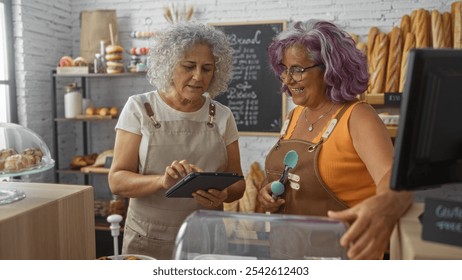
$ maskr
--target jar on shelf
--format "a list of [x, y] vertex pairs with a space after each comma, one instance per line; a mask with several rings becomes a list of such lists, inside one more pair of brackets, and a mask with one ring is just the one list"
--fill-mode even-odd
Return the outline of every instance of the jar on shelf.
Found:
[[65, 87], [64, 102], [64, 110], [65, 118], [74, 118], [81, 114], [82, 112], [82, 97], [81, 88], [77, 87], [77, 83], [71, 83]]

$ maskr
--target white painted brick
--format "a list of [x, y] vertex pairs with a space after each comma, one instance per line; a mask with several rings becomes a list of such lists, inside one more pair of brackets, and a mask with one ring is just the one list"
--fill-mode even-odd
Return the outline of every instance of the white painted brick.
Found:
[[[169, 2], [162, 0], [97, 0], [82, 0], [78, 1], [64, 0], [13, 0], [13, 13], [18, 109], [20, 123], [41, 134], [52, 150], [51, 127], [52, 127], [50, 102], [51, 92], [51, 72], [62, 55], [78, 56], [80, 52], [80, 13], [85, 10], [110, 9], [117, 9], [120, 43], [127, 49], [133, 46], [145, 46], [147, 41], [133, 39], [129, 37], [131, 31], [158, 30], [168, 25], [163, 16], [163, 8]], [[393, 26], [398, 25], [402, 16], [418, 8], [432, 10], [449, 11], [452, 0], [271, 0], [191, 0], [186, 3], [195, 7], [194, 20], [204, 22], [226, 22], [268, 20], [285, 20], [289, 22], [313, 18], [329, 20], [360, 36], [361, 40], [366, 41], [370, 27], [376, 26], [383, 32], [389, 32]], [[121, 108], [130, 95], [147, 91], [153, 88], [143, 77], [132, 80], [128, 78], [91, 80], [89, 86], [96, 106], [113, 105]], [[278, 137], [256, 137], [244, 136], [240, 138], [241, 160], [244, 173], [247, 173], [251, 162], [258, 161], [262, 168], [266, 154], [276, 141]], [[69, 149], [61, 148], [62, 157], [69, 161], [75, 153], [81, 152], [79, 133], [81, 128], [77, 125], [61, 126], [59, 131], [63, 131], [59, 141], [71, 145]], [[102, 127], [93, 127], [94, 147], [101, 150], [113, 145], [113, 124], [98, 124]], [[63, 115], [63, 94], [65, 85], [73, 79], [61, 79], [58, 84], [58, 114]], [[71, 175], [71, 182], [82, 182], [81, 177]], [[48, 171], [40, 180], [50, 180], [52, 173]], [[153, 24], [149, 27], [144, 24], [147, 17], [151, 17]], [[100, 129], [105, 133], [101, 136], [97, 136]], [[288, 108], [293, 108], [293, 103], [289, 102]]]

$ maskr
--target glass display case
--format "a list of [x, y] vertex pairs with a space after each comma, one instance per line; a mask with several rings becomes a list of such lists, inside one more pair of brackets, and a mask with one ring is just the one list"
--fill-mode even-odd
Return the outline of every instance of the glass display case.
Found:
[[[39, 173], [54, 167], [54, 161], [51, 157], [50, 152], [47, 146], [40, 136], [39, 136], [31, 130], [17, 124], [9, 123], [0, 123], [0, 180], [12, 178], [14, 177]], [[24, 198], [25, 194], [21, 191], [9, 188], [7, 184], [0, 189], [0, 205], [14, 202]]]
[[347, 259], [346, 249], [340, 246], [339, 241], [346, 229], [346, 225], [340, 221], [324, 217], [272, 214], [225, 212], [220, 211], [198, 210], [189, 216], [182, 225], [177, 236], [172, 259], [191, 260], [207, 259], [211, 260], [216, 259], [220, 260], [227, 259], [237, 260], [248, 259], [307, 259], [311, 260], [320, 259]]

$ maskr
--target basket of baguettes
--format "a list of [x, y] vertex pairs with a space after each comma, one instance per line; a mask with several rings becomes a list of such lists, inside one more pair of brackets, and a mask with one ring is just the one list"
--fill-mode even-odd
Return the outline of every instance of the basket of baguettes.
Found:
[[[404, 85], [406, 78], [406, 73], [409, 51], [414, 48], [462, 48], [462, 34], [461, 30], [462, 24], [461, 1], [456, 1], [451, 4], [451, 12], [440, 12], [436, 10], [431, 11], [423, 9], [414, 10], [411, 14], [402, 16], [399, 27], [395, 27], [387, 34], [381, 31], [376, 27], [371, 27], [368, 34], [367, 44], [362, 42], [357, 42], [357, 48], [361, 50], [367, 55], [368, 67], [370, 75], [369, 87], [362, 96], [366, 101], [371, 100], [383, 100], [383, 93], [398, 93], [403, 92]], [[358, 38], [353, 35], [353, 39]]]

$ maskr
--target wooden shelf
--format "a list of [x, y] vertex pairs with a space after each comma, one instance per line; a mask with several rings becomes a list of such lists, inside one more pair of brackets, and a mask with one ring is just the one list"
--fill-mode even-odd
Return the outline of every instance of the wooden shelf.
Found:
[[80, 172], [85, 173], [91, 173], [104, 174], [108, 174], [110, 169], [105, 167], [97, 167], [89, 166], [87, 167], [82, 167], [80, 170]]
[[80, 169], [74, 169], [76, 170], [70, 169], [62, 169], [56, 170], [56, 172], [61, 173], [66, 173], [73, 174], [71, 173], [78, 174], [91, 174], [89, 173], [96, 174], [108, 174], [109, 172], [109, 168], [101, 167], [95, 167], [87, 166], [89, 167], [84, 167], [79, 170]]
[[399, 93], [374, 93], [362, 94], [360, 97], [361, 100], [365, 101], [371, 105], [384, 105], [388, 107], [392, 107], [399, 108], [401, 103], [402, 93], [397, 92]]
[[137, 72], [133, 73], [131, 72], [127, 72], [116, 74], [99, 73], [99, 74], [92, 73], [84, 74], [57, 74], [54, 70], [52, 76], [57, 77], [74, 77], [81, 78], [79, 77], [94, 78], [98, 78], [105, 77], [103, 78], [114, 77], [133, 77], [140, 76], [138, 77], [146, 76], [147, 72]]
[[97, 116], [92, 116], [94, 117], [82, 118], [84, 117], [76, 118], [55, 118], [55, 121], [58, 122], [78, 122], [95, 121], [108, 121], [117, 120], [117, 118], [113, 118], [109, 116], [103, 116], [99, 117]]
[[368, 104], [373, 105], [383, 105], [384, 103], [384, 95], [383, 93], [379, 93], [373, 94], [374, 93], [370, 93], [368, 94], [364, 94], [362, 100], [366, 101]]

